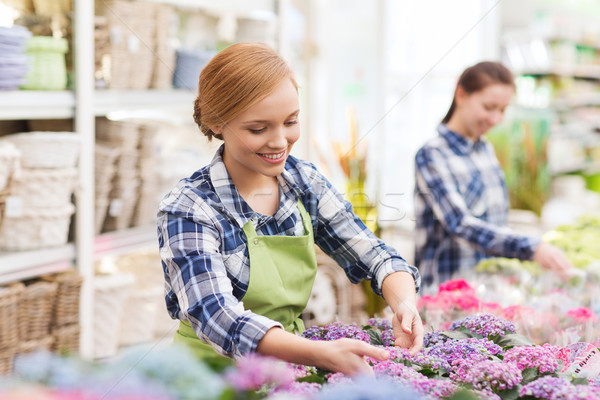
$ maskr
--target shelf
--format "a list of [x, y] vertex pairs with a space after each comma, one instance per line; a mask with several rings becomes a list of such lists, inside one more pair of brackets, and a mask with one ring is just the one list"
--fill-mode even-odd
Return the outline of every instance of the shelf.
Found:
[[146, 246], [152, 246], [158, 248], [158, 241], [156, 228], [155, 224], [150, 226], [137, 227], [119, 231], [105, 233], [100, 235], [95, 238], [94, 249], [94, 259], [99, 260], [104, 257], [109, 256], [115, 256], [127, 254]]
[[39, 119], [51, 119], [70, 118], [74, 117], [75, 99], [73, 92], [69, 91], [24, 91], [14, 91], [0, 92], [0, 120]]
[[527, 75], [537, 77], [551, 76], [570, 77], [577, 79], [595, 81], [600, 80], [600, 66], [596, 65], [569, 66], [565, 65], [566, 66], [556, 66], [548, 69], [534, 70], [523, 70], [518, 72], [517, 75]]
[[179, 9], [185, 10], [196, 11], [200, 10], [208, 14], [218, 16], [226, 14], [231, 14], [234, 9], [236, 18], [243, 18], [266, 21], [276, 19], [276, 15], [273, 9], [273, 2], [270, 0], [262, 0], [262, 6], [255, 1], [249, 2], [234, 0], [222, 0], [218, 1], [210, 0], [147, 0], [151, 2], [169, 5]]
[[73, 268], [76, 255], [75, 244], [66, 244], [66, 245], [44, 249], [28, 251], [10, 252], [0, 252], [0, 284], [27, 279], [45, 274], [60, 272], [68, 269]]
[[[160, 118], [161, 113], [167, 114], [179, 112], [185, 112], [191, 118], [195, 94], [188, 90], [175, 89], [171, 90], [95, 90], [93, 111], [95, 116], [103, 116], [113, 112], [123, 112], [133, 115], [146, 116], [150, 111], [152, 116]], [[0, 93], [0, 120], [41, 119], [62, 119], [73, 118], [75, 113], [75, 94], [70, 91], [9, 91]]]
[[184, 110], [191, 117], [193, 109], [193, 104], [196, 94], [190, 91], [181, 89], [173, 89], [171, 90], [96, 90], [94, 96], [94, 114], [97, 116], [103, 116], [114, 112], [135, 113], [143, 115], [144, 111], [151, 111], [154, 115], [158, 111], [166, 114]]

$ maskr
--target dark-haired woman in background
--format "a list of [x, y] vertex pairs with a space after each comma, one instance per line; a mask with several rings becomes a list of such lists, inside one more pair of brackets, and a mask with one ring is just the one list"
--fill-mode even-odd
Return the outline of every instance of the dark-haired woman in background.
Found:
[[436, 288], [438, 284], [453, 278], [457, 273], [472, 270], [481, 259], [492, 256], [506, 257], [537, 261], [542, 267], [556, 272], [565, 278], [572, 265], [561, 250], [536, 238], [521, 235], [507, 228], [509, 203], [505, 179], [492, 146], [483, 136], [501, 121], [515, 91], [512, 73], [504, 66], [496, 62], [482, 62], [466, 69], [459, 78], [449, 111], [438, 127], [439, 135], [426, 143], [417, 153], [415, 159], [415, 200], [416, 234], [415, 262], [420, 271], [424, 288]]

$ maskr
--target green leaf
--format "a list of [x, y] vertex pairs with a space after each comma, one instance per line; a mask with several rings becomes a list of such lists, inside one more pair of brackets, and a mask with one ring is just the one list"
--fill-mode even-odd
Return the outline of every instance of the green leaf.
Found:
[[311, 374], [297, 379], [298, 382], [303, 382], [314, 383], [325, 384], [326, 382], [325, 376], [331, 372], [329, 371], [320, 369], [315, 373]]
[[462, 331], [444, 331], [440, 332], [440, 333], [452, 339], [460, 340], [472, 337], [472, 336]]
[[459, 390], [449, 397], [448, 396], [448, 400], [478, 400], [481, 398], [480, 397], [476, 395], [476, 394], [465, 389], [459, 389]]
[[525, 384], [531, 382], [538, 378], [539, 376], [537, 369], [538, 368], [526, 368], [526, 369], [522, 371], [522, 378], [523, 376], [522, 383]]
[[506, 334], [495, 341], [496, 344], [504, 348], [504, 349], [509, 348], [516, 346], [530, 346], [534, 344], [530, 339], [524, 336], [517, 334]]
[[588, 379], [584, 377], [573, 377], [571, 381], [572, 384], [576, 385], [580, 385], [582, 384], [587, 385], [588, 383]]
[[372, 345], [383, 345], [383, 341], [381, 333], [377, 330], [372, 330], [374, 329], [366, 331], [369, 333], [370, 339]]
[[521, 385], [517, 385], [513, 387], [514, 388], [498, 391], [497, 393], [500, 397], [501, 399], [506, 400], [514, 400], [519, 398], [519, 394], [522, 387]]

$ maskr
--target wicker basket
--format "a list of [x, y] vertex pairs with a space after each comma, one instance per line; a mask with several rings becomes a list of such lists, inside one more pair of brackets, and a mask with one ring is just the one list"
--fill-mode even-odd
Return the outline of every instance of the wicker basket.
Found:
[[93, 314], [94, 316], [94, 358], [102, 358], [114, 356], [118, 350], [120, 328], [120, 324], [122, 319], [124, 303], [132, 286], [135, 281], [135, 276], [131, 274], [127, 274], [115, 273], [117, 274], [97, 275], [94, 279], [94, 287], [95, 297]]
[[25, 283], [25, 287], [20, 296], [19, 303], [19, 316], [18, 321], [19, 339], [21, 343], [45, 338], [49, 336], [50, 332], [50, 324], [52, 320], [54, 302], [58, 287], [57, 282], [49, 282], [42, 280], [34, 280]]
[[35, 351], [42, 350], [49, 351], [53, 348], [54, 337], [50, 335], [37, 339], [34, 339], [20, 342], [17, 348], [17, 358], [18, 354], [22, 354], [31, 353]]
[[8, 185], [13, 175], [18, 170], [19, 166], [20, 153], [18, 149], [11, 143], [7, 142], [0, 142], [0, 191], [4, 190]]
[[164, 299], [162, 286], [156, 286], [148, 289], [135, 288], [131, 290], [124, 304], [120, 328], [119, 341], [120, 345], [131, 345], [141, 343], [151, 342], [154, 338], [154, 324], [156, 317], [158, 300]]
[[[24, 169], [14, 178], [13, 184], [12, 195], [20, 197], [24, 208], [51, 207], [63, 207], [71, 202], [71, 198], [77, 181], [78, 171], [76, 168], [66, 168], [54, 169], [46, 168]], [[39, 196], [41, 192], [44, 196]]]
[[0, 376], [5, 375], [10, 375], [12, 372], [15, 353], [15, 347], [10, 347], [12, 348], [7, 348], [3, 350], [0, 349]]
[[71, 324], [52, 329], [52, 335], [54, 339], [52, 347], [52, 350], [61, 354], [71, 354], [79, 352], [80, 336], [80, 324]]
[[57, 246], [62, 245], [67, 243], [71, 219], [71, 216], [74, 212], [74, 207], [71, 203], [63, 207], [25, 210], [23, 214], [19, 217], [4, 217], [2, 225], [0, 235], [2, 239], [1, 245], [3, 249], [13, 251], [26, 250]]
[[21, 166], [25, 168], [72, 168], [76, 166], [79, 153], [80, 138], [78, 134], [71, 132], [45, 132], [38, 131], [34, 132], [17, 133], [5, 136], [1, 140], [7, 140], [14, 144], [21, 152]]
[[96, 138], [100, 144], [116, 147], [122, 150], [134, 150], [138, 148], [140, 137], [139, 123], [123, 120], [111, 120], [103, 118], [97, 119], [96, 128]]
[[18, 319], [19, 317], [19, 300], [25, 286], [19, 282], [0, 287], [0, 321], [3, 321], [0, 324], [0, 353], [4, 353], [6, 349], [14, 349], [19, 341]]
[[58, 285], [54, 302], [52, 319], [50, 324], [52, 329], [70, 325], [78, 324], [79, 320], [79, 312], [81, 288], [83, 282], [83, 278], [75, 269], [65, 272], [43, 276], [39, 278], [46, 282], [56, 283]]

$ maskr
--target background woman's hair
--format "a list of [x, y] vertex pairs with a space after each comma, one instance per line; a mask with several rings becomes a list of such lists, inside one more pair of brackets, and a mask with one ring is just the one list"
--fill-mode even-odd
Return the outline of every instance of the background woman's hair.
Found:
[[225, 125], [240, 114], [269, 95], [285, 78], [289, 78], [297, 89], [297, 84], [293, 78], [293, 74], [288, 64], [270, 47], [261, 43], [237, 43], [223, 50], [210, 60], [200, 73], [198, 95], [194, 103], [194, 119], [202, 132], [210, 140], [214, 137], [222, 140], [222, 136], [213, 132], [209, 126]]
[[[514, 88], [515, 87], [513, 75], [504, 65], [498, 62], [485, 61], [476, 64], [463, 71], [457, 83], [457, 88], [461, 86], [468, 95], [479, 91], [492, 84], [503, 84], [510, 85]], [[442, 123], [448, 123], [452, 116], [456, 107], [456, 90], [450, 107], [445, 117], [443, 118]]]

